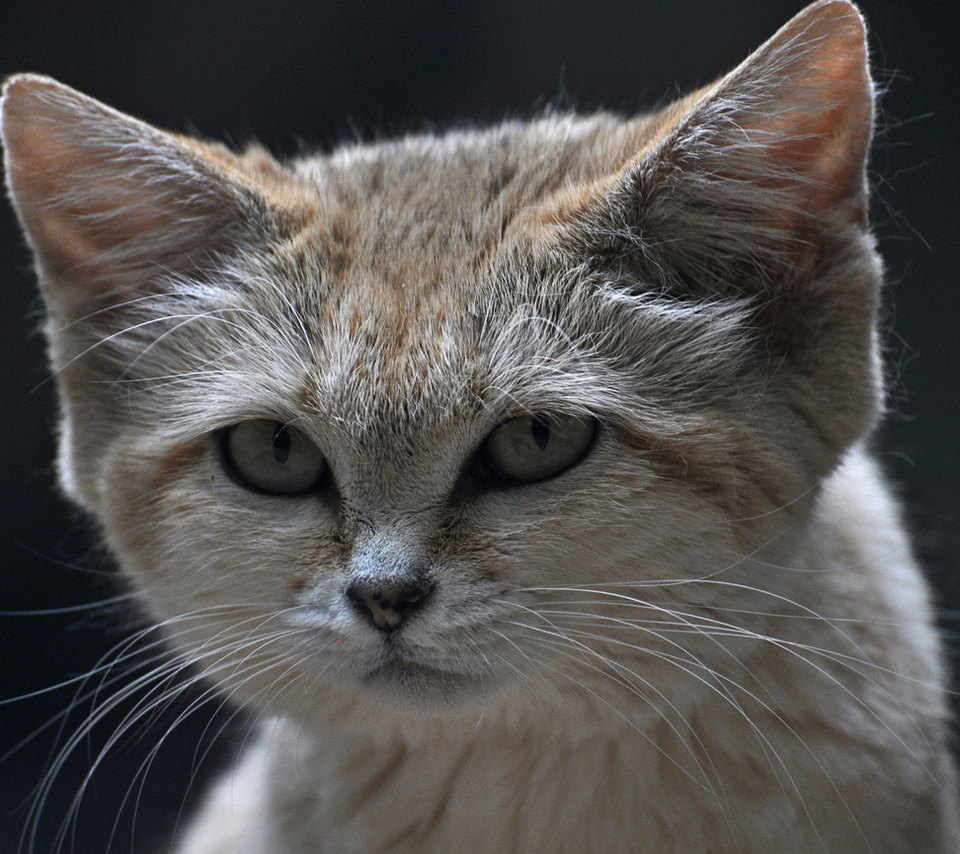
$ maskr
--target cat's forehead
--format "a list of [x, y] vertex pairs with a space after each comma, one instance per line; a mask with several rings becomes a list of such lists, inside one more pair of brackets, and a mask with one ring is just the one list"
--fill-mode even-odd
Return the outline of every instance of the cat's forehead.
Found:
[[637, 154], [645, 139], [654, 133], [652, 117], [627, 120], [600, 112], [591, 116], [566, 115], [549, 117], [530, 122], [509, 122], [477, 130], [452, 130], [444, 134], [412, 135], [398, 139], [342, 147], [325, 156], [308, 157], [294, 164], [294, 172], [347, 203], [374, 209], [416, 212], [427, 207], [445, 212], [466, 211], [496, 200], [502, 205], [526, 203], [553, 191], [567, 181], [583, 182], [618, 168]]
[[307, 237], [328, 250], [330, 259], [362, 276], [381, 279], [385, 286], [426, 291], [448, 287], [451, 276], [475, 276], [493, 258], [511, 232], [532, 219], [559, 194], [616, 172], [634, 157], [651, 131], [645, 118], [627, 123], [602, 114], [587, 118], [570, 116], [550, 118], [531, 123], [511, 122], [489, 129], [410, 137], [396, 141], [343, 148], [326, 157], [307, 158], [293, 165], [295, 176], [313, 195], [315, 206]]
[[[318, 357], [304, 380], [304, 399], [331, 405], [397, 413], [397, 399], [433, 411], [449, 410], [490, 398], [489, 385], [505, 382], [491, 363], [491, 346], [509, 336], [520, 315], [542, 313], [544, 289], [538, 288], [541, 305], [527, 308], [534, 252], [531, 235], [515, 225], [520, 219], [535, 220], [551, 195], [609, 171], [635, 153], [638, 130], [598, 115], [590, 119], [552, 119], [533, 125], [506, 125], [490, 130], [402, 140], [373, 146], [360, 146], [298, 163], [294, 169], [312, 206], [309, 223], [280, 251], [277, 272]], [[514, 351], [499, 371], [516, 371], [524, 355]]]
[[465, 302], [452, 294], [450, 289], [405, 288], [374, 279], [343, 290], [303, 319], [311, 340], [310, 355], [301, 372], [297, 403], [308, 416], [314, 414], [339, 427], [341, 433], [366, 446], [383, 448], [411, 442], [418, 444], [441, 438], [451, 425], [462, 422], [465, 415], [482, 408], [490, 381], [487, 361], [482, 352], [480, 324]]
[[[259, 348], [277, 362], [276, 375], [283, 378], [295, 411], [336, 428], [340, 434], [370, 449], [434, 447], [473, 423], [481, 433], [490, 424], [532, 408], [552, 404], [546, 388], [532, 388], [532, 378], [543, 373], [551, 357], [540, 340], [545, 327], [565, 338], [556, 305], [532, 304], [529, 297], [538, 284], [532, 272], [509, 263], [485, 269], [478, 263], [471, 272], [437, 264], [412, 267], [415, 277], [405, 281], [398, 266], [379, 271], [376, 264], [354, 264], [336, 272], [325, 269], [294, 272], [281, 283], [292, 290], [278, 292], [256, 315], [270, 314], [269, 334], [303, 341], [292, 365], [284, 345]], [[559, 363], [565, 356], [556, 352], [552, 358]]]

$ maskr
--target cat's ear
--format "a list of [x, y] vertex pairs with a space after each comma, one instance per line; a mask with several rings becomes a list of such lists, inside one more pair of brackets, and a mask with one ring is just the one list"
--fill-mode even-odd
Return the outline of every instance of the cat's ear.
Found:
[[49, 311], [67, 320], [81, 316], [101, 297], [147, 288], [164, 273], [184, 274], [201, 269], [231, 244], [251, 221], [263, 216], [264, 206], [258, 194], [229, 169], [230, 153], [167, 134], [120, 113], [47, 77], [21, 74], [7, 81], [0, 106], [7, 186], [35, 255]]
[[649, 258], [675, 270], [680, 258], [694, 280], [722, 276], [725, 268], [740, 277], [750, 263], [766, 279], [777, 264], [787, 269], [822, 250], [833, 229], [866, 229], [868, 209], [866, 162], [873, 126], [874, 90], [869, 73], [863, 20], [855, 6], [845, 0], [823, 0], [803, 10], [737, 68], [714, 84], [668, 108], [658, 119], [658, 130], [631, 166], [605, 186], [584, 212], [594, 234], [624, 237]]
[[802, 11], [737, 68], [714, 84], [678, 102], [637, 128], [637, 150], [631, 161], [591, 186], [574, 188], [544, 217], [560, 233], [564, 254], [571, 253], [629, 296], [653, 292], [704, 306], [737, 304], [747, 318], [735, 352], [749, 351], [750, 365], [762, 375], [767, 398], [791, 414], [791, 441], [806, 452], [805, 471], [827, 472], [850, 443], [863, 436], [875, 421], [882, 400], [876, 327], [882, 269], [867, 222], [866, 162], [873, 124], [874, 92], [868, 68], [864, 24], [856, 7], [844, 0], [823, 0]]

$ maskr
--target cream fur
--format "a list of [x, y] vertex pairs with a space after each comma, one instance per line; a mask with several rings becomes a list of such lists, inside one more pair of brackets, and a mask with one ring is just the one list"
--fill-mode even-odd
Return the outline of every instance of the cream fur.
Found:
[[[942, 662], [926, 588], [892, 500], [865, 447], [883, 404], [876, 322], [882, 268], [868, 226], [865, 168], [874, 111], [861, 16], [845, 0], [813, 4], [726, 77], [655, 114], [635, 118], [562, 116], [345, 148], [282, 165], [258, 148], [242, 153], [157, 131], [46, 78], [24, 75], [8, 82], [1, 110], [8, 186], [36, 260], [62, 409], [60, 468], [64, 490], [93, 515], [147, 612], [202, 677], [261, 717], [260, 733], [178, 840], [178, 854], [307, 854], [325, 852], [618, 852], [696, 854], [956, 852], [960, 841]], [[587, 453], [558, 476], [519, 485], [490, 480], [478, 461], [493, 430], [522, 414], [576, 416], [599, 427]], [[329, 469], [314, 491], [286, 497], [246, 488], [224, 449], [223, 432], [252, 419], [293, 426]], [[419, 603], [394, 632], [375, 627], [355, 591], [417, 577]], [[179, 664], [161, 661], [140, 687], [159, 689]]]

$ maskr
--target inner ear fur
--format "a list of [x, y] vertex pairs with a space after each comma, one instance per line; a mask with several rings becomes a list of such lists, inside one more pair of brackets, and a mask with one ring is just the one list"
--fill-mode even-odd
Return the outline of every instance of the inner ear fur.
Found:
[[580, 205], [574, 229], [598, 257], [646, 259], [653, 281], [660, 269], [674, 278], [655, 283], [741, 291], [768, 283], [800, 265], [811, 265], [837, 251], [838, 237], [866, 231], [868, 214], [866, 166], [873, 125], [874, 89], [869, 73], [863, 21], [856, 7], [844, 0], [824, 0], [801, 12], [738, 67], [714, 84], [670, 106], [654, 119], [656, 131], [647, 133], [645, 146], [621, 173], [597, 184], [591, 200]]
[[0, 110], [5, 152], [6, 178], [10, 194], [36, 258], [42, 286], [50, 311], [78, 317], [96, 297], [138, 289], [166, 273], [187, 273], [205, 268], [217, 254], [228, 250], [246, 230], [273, 221], [270, 202], [245, 175], [245, 162], [222, 147], [183, 139], [126, 116], [47, 77], [21, 74], [7, 81]]

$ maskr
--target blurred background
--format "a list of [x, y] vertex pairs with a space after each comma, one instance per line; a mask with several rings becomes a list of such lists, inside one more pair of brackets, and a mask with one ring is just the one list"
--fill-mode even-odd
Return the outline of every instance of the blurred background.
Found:
[[[282, 156], [343, 141], [532, 114], [551, 103], [586, 111], [601, 107], [632, 113], [703, 83], [730, 69], [805, 4], [800, 0], [568, 0], [433, 0], [346, 0], [250, 2], [246, 0], [69, 3], [6, 1], [0, 13], [0, 75], [26, 70], [47, 73], [107, 103], [160, 126], [243, 144], [254, 137]], [[944, 630], [951, 640], [960, 625], [960, 430], [960, 295], [957, 279], [958, 121], [960, 6], [955, 0], [864, 0], [875, 69], [885, 93], [872, 169], [876, 220], [889, 270], [887, 348], [893, 411], [877, 441], [880, 456], [904, 497], [920, 553], [936, 586]], [[53, 388], [47, 380], [29, 260], [8, 204], [0, 204], [0, 377], [0, 413], [4, 413], [0, 467], [0, 854], [15, 852], [43, 771], [91, 709], [88, 703], [64, 717], [77, 691], [96, 690], [100, 678], [81, 689], [78, 679], [135, 630], [123, 608], [85, 607], [114, 596], [110, 567], [96, 552], [89, 528], [53, 490]], [[110, 748], [87, 787], [62, 846], [82, 854], [161, 851], [189, 797], [228, 754], [242, 727], [230, 712], [196, 689], [171, 708], [160, 709]], [[93, 760], [134, 707], [130, 701], [107, 704], [102, 720], [58, 769], [37, 823], [33, 852], [48, 852]], [[100, 691], [100, 703], [119, 687], [111, 683]]]

